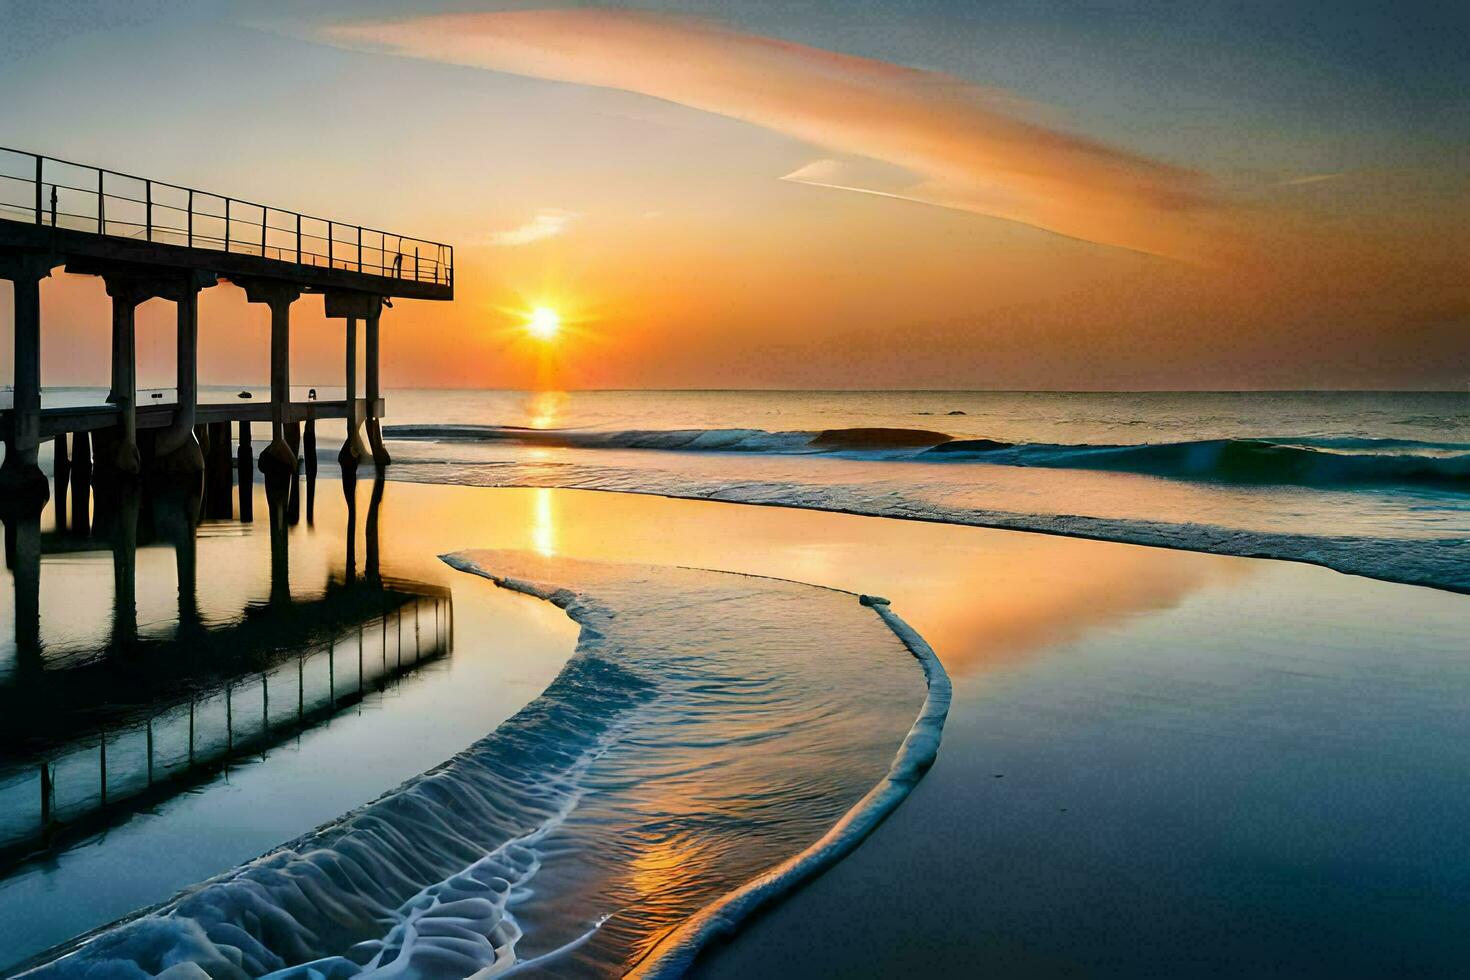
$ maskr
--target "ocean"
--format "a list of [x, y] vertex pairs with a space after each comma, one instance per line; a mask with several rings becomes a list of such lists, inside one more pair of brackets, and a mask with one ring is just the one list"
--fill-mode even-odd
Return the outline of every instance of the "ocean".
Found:
[[548, 486], [642, 492], [1032, 530], [1229, 554], [1310, 561], [1359, 575], [1470, 591], [1470, 392], [1264, 392], [1174, 393], [670, 391], [512, 392], [508, 391], [392, 391], [384, 433], [393, 443], [396, 479], [495, 486]]
[[[1151, 950], [1175, 890], [1199, 885], [1210, 922], [1181, 925], [1188, 949], [1228, 964], [1269, 897], [1317, 932], [1350, 919], [1342, 906], [1363, 894], [1422, 896], [1403, 929], [1374, 904], [1338, 958], [1463, 959], [1458, 942], [1421, 943], [1418, 924], [1451, 915], [1455, 891], [1430, 887], [1466, 813], [1462, 596], [1470, 587], [1469, 396], [1457, 394], [1158, 394], [388, 391], [388, 484], [322, 470], [302, 496], [303, 514], [271, 520], [257, 484], [256, 519], [180, 520], [164, 496], [96, 497], [91, 522], [68, 523], [60, 497], [23, 527], [0, 601], [0, 689], [36, 716], [81, 719], [48, 742], [0, 753], [0, 824], [31, 835], [76, 812], [106, 813], [0, 872], [0, 941], [12, 963], [36, 956], [46, 977], [197, 962], [216, 975], [347, 976], [383, 971], [447, 977], [512, 968], [542, 975], [672, 974], [753, 908], [845, 854], [905, 795], [940, 750], [923, 792], [896, 809], [928, 826], [901, 839], [915, 874], [874, 877], [911, 908], [973, 908], [970, 887], [1040, 819], [1031, 786], [1050, 779], [1045, 818], [1060, 823], [1098, 800], [1116, 811], [1083, 834], [1058, 823], [1036, 845], [1036, 868], [1065, 840], [1075, 847], [1058, 884], [1004, 906], [1038, 910], [1018, 931], [1066, 949], [1045, 924], [1079, 922], [1065, 875], [1082, 866], [1100, 882], [1131, 882], [1179, 812], [1193, 815], [1183, 838], [1200, 863], [1156, 862], [1130, 923], [1105, 925], [1123, 949]], [[383, 602], [417, 583], [453, 593], [454, 651], [418, 665], [419, 613], [328, 622], [346, 600]], [[1309, 825], [1320, 868], [1359, 876], [1367, 855], [1393, 866], [1333, 895], [1291, 871], [1301, 843], [1278, 830]], [[1022, 792], [1010, 832], [981, 839], [1007, 798], [953, 802], [976, 787]], [[148, 694], [104, 732], [92, 723], [149, 664]], [[195, 766], [195, 700], [219, 743], [217, 768]], [[1304, 566], [1226, 556], [1277, 557], [1436, 588], [1403, 588]], [[65, 958], [46, 947], [135, 911]], [[491, 598], [489, 578], [557, 619]], [[320, 425], [321, 461], [334, 460], [341, 423]], [[965, 900], [925, 890], [959, 868]], [[893, 910], [862, 927], [921, 929]], [[1395, 846], [1377, 840], [1392, 804]], [[1248, 861], [1250, 886], [1222, 886]], [[99, 399], [100, 391], [75, 389], [48, 398]], [[1244, 799], [1269, 818], [1234, 818]], [[958, 524], [1048, 531], [1011, 535]], [[37, 896], [65, 896], [65, 915]], [[57, 810], [37, 813], [50, 785]]]

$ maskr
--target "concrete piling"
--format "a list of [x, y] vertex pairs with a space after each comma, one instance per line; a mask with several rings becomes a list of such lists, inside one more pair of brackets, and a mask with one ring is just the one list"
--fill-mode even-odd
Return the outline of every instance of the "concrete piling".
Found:
[[55, 258], [43, 253], [21, 253], [12, 255], [0, 254], [0, 277], [11, 279], [13, 286], [14, 398], [4, 463], [0, 467], [0, 490], [9, 504], [28, 510], [35, 504], [44, 504], [50, 493], [48, 482], [38, 465], [41, 403], [40, 380], [40, 281], [49, 276]]
[[239, 424], [239, 446], [237, 456], [239, 495], [239, 520], [245, 523], [253, 522], [254, 459], [251, 441], [251, 422], [242, 420]]
[[53, 475], [54, 489], [53, 493], [55, 526], [57, 531], [66, 532], [68, 512], [67, 504], [68, 488], [71, 469], [66, 436], [63, 432], [53, 438]]
[[[293, 464], [287, 475], [286, 517], [292, 527], [300, 522], [300, 468], [301, 424], [293, 420], [283, 426], [284, 442], [289, 451]], [[264, 470], [264, 453], [262, 459], [262, 467]]]
[[205, 460], [205, 509], [208, 517], [229, 520], [233, 515], [233, 463], [231, 451], [230, 422], [211, 422], [208, 427], [208, 450]]
[[80, 431], [73, 435], [71, 470], [71, 510], [70, 529], [73, 534], [86, 535], [90, 533], [90, 495], [93, 471], [90, 432]]

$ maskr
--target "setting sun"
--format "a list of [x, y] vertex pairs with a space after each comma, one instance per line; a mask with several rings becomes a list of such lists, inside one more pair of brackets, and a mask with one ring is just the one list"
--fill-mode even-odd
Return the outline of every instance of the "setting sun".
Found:
[[538, 340], [548, 341], [552, 339], [558, 334], [561, 323], [560, 317], [555, 310], [545, 307], [537, 307], [532, 313], [526, 324], [527, 331]]

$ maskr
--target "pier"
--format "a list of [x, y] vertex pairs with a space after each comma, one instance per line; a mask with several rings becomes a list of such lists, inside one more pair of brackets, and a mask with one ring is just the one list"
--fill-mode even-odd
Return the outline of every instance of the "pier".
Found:
[[[347, 420], [347, 436], [338, 458], [347, 467], [370, 458], [378, 468], [390, 463], [378, 422], [384, 413], [379, 368], [379, 335], [383, 311], [395, 299], [450, 301], [455, 293], [452, 246], [0, 146], [0, 276], [14, 284], [14, 404], [0, 408], [0, 436], [7, 450], [0, 471], [0, 493], [9, 505], [45, 503], [50, 488], [37, 462], [40, 445], [49, 438], [64, 455], [66, 437], [89, 432], [92, 467], [99, 478], [128, 480], [147, 472], [193, 478], [207, 469], [200, 427], [208, 425], [216, 459], [229, 466], [230, 424], [237, 424], [243, 463], [252, 421], [269, 422], [270, 436], [258, 457], [266, 481], [296, 473], [299, 465], [300, 427], [325, 417]], [[103, 405], [80, 408], [42, 408], [40, 362], [45, 327], [40, 284], [57, 269], [102, 278], [111, 301], [111, 388]], [[198, 404], [198, 294], [224, 280], [244, 288], [246, 301], [270, 309], [270, 402], [207, 406]], [[345, 397], [338, 401], [292, 402], [289, 355], [292, 304], [307, 292], [323, 294], [327, 317], [344, 320]], [[177, 304], [176, 404], [137, 405], [136, 308], [154, 297]], [[360, 392], [356, 358], [361, 331], [365, 370]]]
[[[14, 587], [14, 657], [0, 659], [0, 879], [28, 856], [101, 829], [225, 772], [236, 759], [256, 758], [453, 651], [453, 595], [441, 585], [381, 573], [378, 517], [386, 482], [380, 470], [365, 489], [366, 521], [359, 523], [357, 470], [349, 468], [340, 476], [346, 507], [342, 551], [320, 580], [292, 583], [287, 509], [272, 507], [267, 580], [236, 609], [201, 611], [201, 568], [208, 588], [210, 559], [199, 554], [200, 488], [182, 492], [173, 482], [124, 484], [78, 496], [65, 475], [57, 478], [50, 527], [43, 530], [41, 516], [0, 509], [5, 532], [5, 559]], [[111, 563], [111, 608], [78, 609], [73, 621], [43, 644], [40, 614], [44, 563], [99, 562]], [[171, 551], [177, 605], [170, 616], [140, 615], [140, 583], [160, 564], [139, 557]], [[307, 473], [307, 520], [317, 477]], [[81, 507], [68, 519], [68, 495]]]

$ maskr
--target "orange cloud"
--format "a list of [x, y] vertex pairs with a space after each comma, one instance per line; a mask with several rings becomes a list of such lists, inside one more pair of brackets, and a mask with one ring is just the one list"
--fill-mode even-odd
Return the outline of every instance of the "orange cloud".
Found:
[[954, 208], [1026, 224], [1082, 240], [1194, 261], [1219, 257], [1234, 220], [1202, 175], [1019, 118], [1016, 99], [951, 77], [725, 29], [703, 21], [638, 12], [589, 8], [439, 15], [392, 21], [356, 22], [328, 27], [327, 38], [337, 43], [506, 72], [639, 93], [759, 125], [842, 154], [860, 156], [902, 168], [914, 177], [907, 187], [891, 190], [806, 181]]

